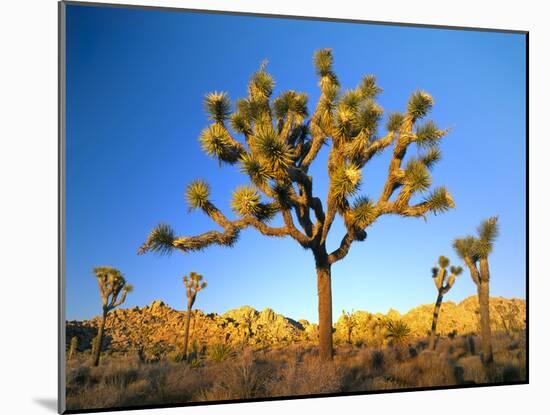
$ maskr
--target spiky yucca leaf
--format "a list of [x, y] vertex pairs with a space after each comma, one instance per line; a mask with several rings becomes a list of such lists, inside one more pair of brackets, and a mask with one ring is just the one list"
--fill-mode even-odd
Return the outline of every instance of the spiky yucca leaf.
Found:
[[361, 103], [364, 99], [360, 91], [356, 90], [347, 90], [343, 95], [340, 101], [339, 105], [343, 108], [353, 111], [356, 111]]
[[370, 74], [363, 77], [362, 81], [358, 89], [365, 98], [375, 98], [383, 90], [376, 85], [376, 76]]
[[429, 149], [426, 153], [421, 156], [420, 156], [419, 160], [429, 169], [431, 169], [435, 164], [441, 160], [442, 156], [440, 149], [436, 146], [433, 146], [429, 148]]
[[270, 173], [268, 168], [264, 166], [261, 162], [248, 153], [247, 153], [241, 157], [241, 164], [240, 171], [247, 174], [251, 179], [253, 183], [259, 186], [265, 184], [271, 177]]
[[279, 210], [279, 204], [275, 202], [273, 203], [259, 203], [257, 211], [254, 215], [257, 219], [263, 222], [267, 222], [271, 220]]
[[416, 143], [420, 146], [426, 147], [436, 145], [438, 142], [446, 133], [445, 131], [439, 129], [434, 122], [430, 120], [417, 127], [416, 134]]
[[405, 185], [413, 192], [424, 192], [428, 190], [431, 183], [431, 177], [425, 165], [420, 161], [415, 159], [411, 159], [407, 164], [405, 171]]
[[498, 228], [498, 217], [495, 216], [481, 222], [477, 229], [478, 235], [480, 240], [485, 241], [489, 243], [493, 243], [498, 236], [499, 229]]
[[362, 176], [360, 167], [353, 163], [344, 163], [334, 172], [332, 179], [332, 189], [336, 199], [340, 200], [354, 195], [357, 191], [360, 185]]
[[389, 114], [388, 119], [386, 123], [386, 128], [387, 130], [392, 132], [396, 132], [400, 129], [404, 119], [404, 115], [400, 113], [397, 112], [393, 112]]
[[439, 187], [434, 189], [425, 201], [429, 204], [429, 209], [435, 214], [444, 212], [450, 209], [456, 207], [452, 197], [448, 191], [445, 187]]
[[233, 196], [231, 204], [232, 209], [237, 215], [242, 216], [250, 215], [254, 216], [259, 213], [259, 207], [261, 200], [260, 196], [256, 189], [250, 186], [246, 185], [247, 186], [240, 186], [233, 192]]
[[175, 238], [174, 232], [170, 226], [166, 224], [161, 223], [154, 228], [150, 233], [147, 239], [138, 251], [138, 255], [140, 255], [150, 251], [163, 255], [169, 254], [173, 251], [174, 247], [173, 243]]
[[450, 262], [448, 258], [444, 256], [440, 256], [438, 260], [438, 263], [441, 268], [447, 268]]
[[241, 134], [251, 134], [251, 127], [246, 117], [243, 113], [239, 112], [235, 112], [235, 113], [231, 115], [230, 122], [231, 128], [237, 132]]
[[361, 228], [365, 227], [376, 219], [377, 215], [376, 207], [372, 200], [366, 197], [362, 196], [357, 198], [354, 202], [352, 208], [353, 219], [355, 224]]
[[212, 92], [207, 94], [204, 100], [204, 106], [206, 111], [209, 115], [209, 119], [210, 119], [216, 122], [221, 123], [228, 118], [231, 113], [231, 104], [230, 100], [228, 96], [225, 92]]
[[358, 112], [357, 121], [359, 129], [360, 128], [366, 129], [371, 134], [375, 133], [379, 122], [383, 114], [383, 110], [382, 107], [375, 103], [373, 100], [369, 99], [361, 107]]
[[494, 242], [498, 236], [499, 229], [498, 228], [498, 217], [492, 217], [488, 219], [481, 222], [477, 229], [478, 235], [479, 237], [475, 245], [475, 251], [478, 257], [483, 258], [487, 258], [493, 250], [493, 246]]
[[408, 325], [404, 322], [400, 320], [389, 320], [386, 325], [386, 335], [385, 337], [394, 343], [399, 344], [406, 343], [410, 336], [411, 331]]
[[333, 57], [331, 49], [325, 48], [327, 49], [320, 49], [315, 51], [314, 58], [314, 62], [316, 70], [318, 76], [323, 77], [331, 75], [332, 73]]
[[292, 90], [282, 92], [273, 102], [273, 107], [276, 118], [281, 119], [285, 117], [290, 113], [294, 114], [296, 116], [301, 120], [307, 117], [307, 95], [304, 93], [298, 93]]
[[274, 81], [271, 75], [265, 71], [265, 66], [267, 65], [267, 61], [265, 61], [260, 65], [260, 69], [254, 73], [249, 82], [248, 88], [250, 97], [251, 97], [255, 100], [264, 100], [270, 97], [273, 91], [274, 85]]
[[407, 110], [409, 114], [414, 120], [425, 117], [432, 107], [435, 102], [429, 93], [420, 90], [413, 93], [408, 101]]
[[432, 278], [436, 279], [439, 273], [439, 268], [437, 267], [432, 267], [431, 270], [432, 274]]
[[277, 202], [282, 209], [288, 209], [292, 206], [291, 195], [291, 190], [289, 186], [276, 183], [272, 189], [275, 195]]
[[204, 209], [207, 205], [210, 192], [210, 188], [207, 182], [201, 179], [194, 179], [188, 186], [186, 190], [186, 199], [188, 204], [191, 209], [197, 208]]
[[453, 274], [457, 276], [461, 274], [463, 272], [463, 268], [460, 266], [451, 266], [450, 269], [451, 274]]
[[463, 259], [468, 259], [474, 261], [475, 263], [478, 259], [475, 252], [476, 237], [475, 239], [473, 236], [467, 236], [467, 237], [455, 239], [453, 242], [453, 247], [458, 256]]
[[295, 155], [292, 147], [280, 139], [270, 124], [268, 127], [259, 129], [254, 144], [257, 150], [264, 159], [269, 163], [269, 167], [275, 171], [283, 169], [289, 166], [292, 162]]
[[202, 145], [202, 149], [210, 156], [222, 161], [232, 164], [238, 160], [240, 155], [240, 151], [231, 141], [225, 128], [219, 124], [213, 124], [202, 131], [199, 139]]
[[356, 135], [357, 131], [357, 122], [356, 111], [355, 111], [348, 107], [343, 106], [339, 106], [336, 111], [335, 124], [335, 128], [338, 136], [344, 139], [349, 139]]

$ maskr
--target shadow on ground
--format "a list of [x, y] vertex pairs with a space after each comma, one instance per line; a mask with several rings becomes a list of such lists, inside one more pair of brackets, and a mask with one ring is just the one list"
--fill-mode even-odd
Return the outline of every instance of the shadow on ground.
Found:
[[47, 409], [53, 412], [57, 413], [57, 399], [53, 398], [36, 398], [35, 397], [34, 402]]

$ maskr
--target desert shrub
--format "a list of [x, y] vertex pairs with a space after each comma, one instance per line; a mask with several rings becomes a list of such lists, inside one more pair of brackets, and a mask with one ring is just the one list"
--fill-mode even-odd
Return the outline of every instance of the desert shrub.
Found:
[[371, 361], [371, 368], [375, 370], [382, 370], [382, 369], [384, 365], [384, 352], [380, 350], [379, 350], [372, 352]]
[[235, 352], [233, 350], [230, 345], [224, 344], [214, 344], [208, 348], [207, 355], [209, 360], [216, 362], [222, 362], [235, 356]]
[[247, 399], [265, 396], [266, 392], [265, 387], [268, 382], [271, 371], [255, 359], [251, 353], [246, 353], [237, 358], [223, 363], [219, 373], [210, 387], [201, 391], [197, 396], [197, 400], [205, 400], [209, 401], [214, 400]]
[[471, 356], [467, 357], [463, 357], [457, 361], [456, 365], [463, 368], [464, 372], [463, 376], [465, 382], [470, 383], [472, 382], [478, 384], [487, 383], [487, 376], [486, 371], [481, 361], [480, 356]]
[[268, 396], [286, 396], [316, 394], [336, 392], [340, 391], [343, 381], [343, 375], [342, 371], [337, 365], [332, 362], [328, 363], [320, 361], [318, 357], [312, 357], [300, 362], [293, 360], [288, 361], [285, 366], [278, 371], [274, 379], [272, 379], [268, 385]]

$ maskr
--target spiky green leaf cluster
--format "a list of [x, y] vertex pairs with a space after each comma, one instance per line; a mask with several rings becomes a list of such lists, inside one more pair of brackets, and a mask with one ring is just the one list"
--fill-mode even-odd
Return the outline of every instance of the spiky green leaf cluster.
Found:
[[463, 268], [460, 266], [451, 266], [450, 269], [451, 274], [458, 276], [463, 273]]
[[307, 94], [303, 93], [298, 93], [292, 90], [281, 93], [273, 102], [273, 107], [276, 118], [281, 119], [285, 117], [290, 113], [297, 117], [299, 122], [308, 116], [307, 104]]
[[318, 76], [322, 77], [329, 76], [332, 74], [333, 59], [332, 50], [327, 48], [325, 49], [320, 49], [315, 52], [314, 57], [314, 62], [316, 70]]
[[269, 169], [262, 164], [262, 163], [249, 153], [247, 153], [241, 157], [241, 164], [240, 171], [248, 175], [254, 184], [261, 186], [267, 182], [271, 177]]
[[260, 69], [254, 73], [249, 82], [248, 89], [249, 94], [254, 100], [258, 100], [262, 101], [269, 98], [272, 95], [275, 83], [271, 75], [265, 71], [266, 61], [265, 61], [260, 65]]
[[400, 113], [396, 112], [393, 112], [389, 114], [388, 119], [386, 125], [386, 130], [394, 132], [398, 132], [401, 127], [402, 124], [404, 119], [404, 115]]
[[448, 258], [444, 256], [440, 256], [438, 260], [438, 263], [441, 268], [446, 268], [448, 267], [450, 262], [449, 258]]
[[439, 273], [439, 268], [437, 267], [432, 267], [431, 270], [432, 274], [432, 278], [436, 279]]
[[273, 129], [271, 125], [267, 127], [258, 129], [254, 145], [261, 157], [267, 162], [270, 169], [276, 171], [287, 168], [292, 162], [295, 155], [292, 147], [279, 138], [278, 134]]
[[231, 205], [232, 209], [236, 214], [240, 216], [244, 216], [248, 215], [255, 216], [259, 213], [259, 208], [261, 201], [260, 195], [255, 188], [245, 185], [247, 186], [240, 186], [233, 192]]
[[291, 190], [290, 186], [277, 183], [272, 188], [273, 191], [278, 204], [279, 204], [282, 209], [289, 209], [292, 203], [291, 200]]
[[376, 104], [373, 100], [369, 99], [364, 102], [364, 104], [359, 108], [357, 117], [358, 129], [366, 129], [371, 135], [375, 133], [379, 122], [382, 117], [383, 113], [382, 107]]
[[429, 93], [420, 90], [413, 93], [410, 98], [408, 102], [407, 109], [409, 115], [411, 116], [413, 120], [419, 119], [425, 117], [432, 107], [435, 102]]
[[498, 236], [499, 229], [498, 228], [498, 217], [492, 217], [480, 223], [477, 229], [478, 234], [478, 238], [475, 247], [476, 254], [481, 258], [487, 258], [492, 251], [494, 242]]
[[406, 342], [410, 336], [411, 331], [408, 325], [404, 322], [400, 320], [389, 320], [386, 325], [386, 338], [391, 340], [394, 343], [401, 344]]
[[332, 190], [334, 195], [337, 200], [341, 200], [354, 195], [357, 191], [360, 185], [362, 175], [360, 167], [353, 163], [348, 163], [346, 162], [337, 168], [332, 177]]
[[218, 123], [223, 123], [227, 119], [228, 119], [231, 113], [231, 104], [230, 100], [228, 96], [225, 92], [212, 92], [207, 94], [204, 100], [204, 106], [209, 118], [210, 119]]
[[169, 225], [161, 223], [154, 228], [150, 233], [147, 238], [145, 242], [138, 251], [138, 254], [143, 254], [149, 251], [163, 255], [169, 254], [173, 251], [174, 247], [175, 233]]
[[428, 170], [424, 164], [420, 161], [415, 159], [411, 159], [407, 164], [405, 172], [404, 184], [413, 192], [424, 192], [428, 190], [431, 184], [431, 177]]
[[368, 198], [363, 196], [356, 199], [353, 204], [352, 209], [353, 221], [358, 227], [363, 228], [374, 221], [377, 217], [377, 213], [376, 206], [373, 201]]
[[429, 196], [425, 200], [429, 205], [429, 209], [435, 214], [441, 213], [455, 207], [455, 204], [450, 194], [445, 187], [438, 187], [433, 190]]
[[419, 160], [429, 169], [433, 168], [434, 165], [441, 160], [442, 156], [440, 149], [436, 146], [431, 146], [426, 153], [425, 153], [419, 157]]
[[199, 139], [202, 145], [202, 149], [209, 155], [219, 160], [232, 164], [238, 161], [242, 151], [232, 142], [226, 129], [221, 124], [213, 124], [205, 129], [201, 132]]
[[358, 89], [364, 97], [373, 99], [383, 90], [376, 85], [376, 79], [374, 75], [370, 74], [363, 77], [362, 81]]
[[230, 124], [232, 129], [241, 134], [248, 135], [252, 132], [251, 126], [245, 114], [239, 111], [237, 111], [231, 115]]
[[479, 258], [476, 253], [475, 244], [476, 246], [476, 239], [472, 236], [468, 236], [466, 237], [457, 239], [453, 241], [453, 247], [458, 256], [463, 259], [471, 259], [475, 263]]
[[433, 121], [430, 120], [417, 127], [416, 132], [416, 143], [420, 146], [426, 147], [436, 145], [442, 137], [446, 134], [445, 131], [439, 129]]
[[207, 206], [210, 192], [210, 188], [207, 182], [201, 179], [196, 179], [191, 182], [188, 186], [186, 190], [186, 199], [189, 206], [192, 209], [196, 208], [203, 209]]

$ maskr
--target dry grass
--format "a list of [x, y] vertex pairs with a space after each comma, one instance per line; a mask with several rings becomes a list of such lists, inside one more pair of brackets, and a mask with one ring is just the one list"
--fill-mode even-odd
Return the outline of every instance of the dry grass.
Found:
[[493, 341], [495, 364], [494, 370], [489, 374], [481, 363], [479, 355], [479, 338], [464, 336], [440, 339], [434, 352], [426, 350], [426, 339], [419, 339], [409, 344], [377, 349], [343, 344], [337, 347], [334, 361], [330, 364], [319, 362], [317, 349], [313, 345], [297, 344], [280, 347], [224, 353], [224, 359], [213, 358], [212, 351], [197, 356], [192, 364], [168, 358], [152, 363], [145, 363], [136, 358], [127, 356], [105, 356], [98, 367], [89, 366], [89, 355], [81, 354], [70, 362], [67, 369], [67, 401], [69, 409], [84, 409], [198, 401], [209, 401], [361, 391], [397, 389], [521, 381], [526, 378], [525, 334], [511, 335], [496, 333]]

